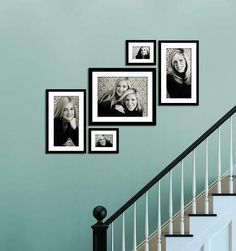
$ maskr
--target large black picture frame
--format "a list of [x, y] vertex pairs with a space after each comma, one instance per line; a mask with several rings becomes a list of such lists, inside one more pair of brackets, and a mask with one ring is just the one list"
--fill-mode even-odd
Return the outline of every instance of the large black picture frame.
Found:
[[[156, 68], [89, 68], [89, 124], [92, 125], [156, 125]], [[129, 91], [125, 90], [120, 98], [118, 95], [118, 88], [115, 87], [120, 85], [119, 81], [122, 81], [123, 78], [124, 82], [121, 82], [123, 87], [127, 82]], [[129, 105], [127, 100], [132, 98], [136, 99], [137, 107], [136, 105], [135, 110], [131, 111], [133, 104]], [[126, 112], [120, 114], [116, 109], [119, 105], [123, 106]], [[118, 100], [128, 93], [134, 92], [134, 95], [131, 94], [126, 96], [124, 100]], [[110, 102], [110, 94], [113, 95], [113, 104]], [[111, 92], [115, 93], [116, 98]], [[108, 95], [109, 97], [103, 97]]]

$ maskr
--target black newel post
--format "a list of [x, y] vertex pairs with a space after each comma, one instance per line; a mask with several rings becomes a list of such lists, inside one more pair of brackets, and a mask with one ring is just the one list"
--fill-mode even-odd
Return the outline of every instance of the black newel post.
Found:
[[93, 212], [93, 216], [97, 219], [97, 223], [96, 224], [92, 226], [93, 232], [93, 251], [107, 251], [107, 233], [108, 225], [104, 225], [103, 220], [106, 216], [107, 215], [107, 211], [105, 207], [101, 206], [98, 206], [94, 208]]

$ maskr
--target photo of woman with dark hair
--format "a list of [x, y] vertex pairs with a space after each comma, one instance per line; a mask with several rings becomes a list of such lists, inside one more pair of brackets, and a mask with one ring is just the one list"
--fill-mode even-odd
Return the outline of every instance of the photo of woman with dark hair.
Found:
[[185, 51], [185, 49], [174, 49], [171, 54], [169, 58], [168, 72], [167, 75], [167, 87], [168, 97], [166, 98], [191, 98], [191, 76], [190, 61]]
[[61, 96], [57, 101], [54, 107], [54, 146], [78, 146], [79, 139], [78, 132], [78, 127], [76, 119], [76, 110], [75, 106], [71, 97], [67, 96]]

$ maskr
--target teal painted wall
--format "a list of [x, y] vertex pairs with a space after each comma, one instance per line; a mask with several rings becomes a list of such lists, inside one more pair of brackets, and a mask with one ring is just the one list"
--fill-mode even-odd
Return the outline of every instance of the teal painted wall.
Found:
[[[235, 63], [236, 52], [235, 17], [235, 0], [182, 0], [177, 1], [137, 0], [101, 1], [49, 0], [1, 0], [0, 5], [0, 50], [1, 122], [0, 133], [1, 137], [0, 152], [0, 251], [92, 251], [92, 236], [90, 226], [95, 222], [92, 216], [94, 206], [101, 204], [106, 206], [110, 215], [148, 181], [162, 169], [222, 115], [234, 105], [236, 100]], [[45, 88], [88, 88], [87, 68], [92, 67], [125, 67], [125, 39], [200, 39], [200, 105], [196, 107], [157, 107], [157, 126], [153, 127], [120, 127], [120, 155], [114, 155], [58, 155], [45, 155]], [[186, 186], [191, 186], [191, 181]]]

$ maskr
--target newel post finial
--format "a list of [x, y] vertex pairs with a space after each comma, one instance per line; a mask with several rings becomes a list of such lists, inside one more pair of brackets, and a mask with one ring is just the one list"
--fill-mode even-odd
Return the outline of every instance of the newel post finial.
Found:
[[103, 221], [107, 214], [107, 211], [105, 207], [101, 206], [98, 206], [94, 208], [93, 212], [93, 216], [96, 218], [97, 222], [97, 223], [92, 226], [93, 232], [93, 251], [107, 251], [107, 233], [108, 225], [104, 224]]

